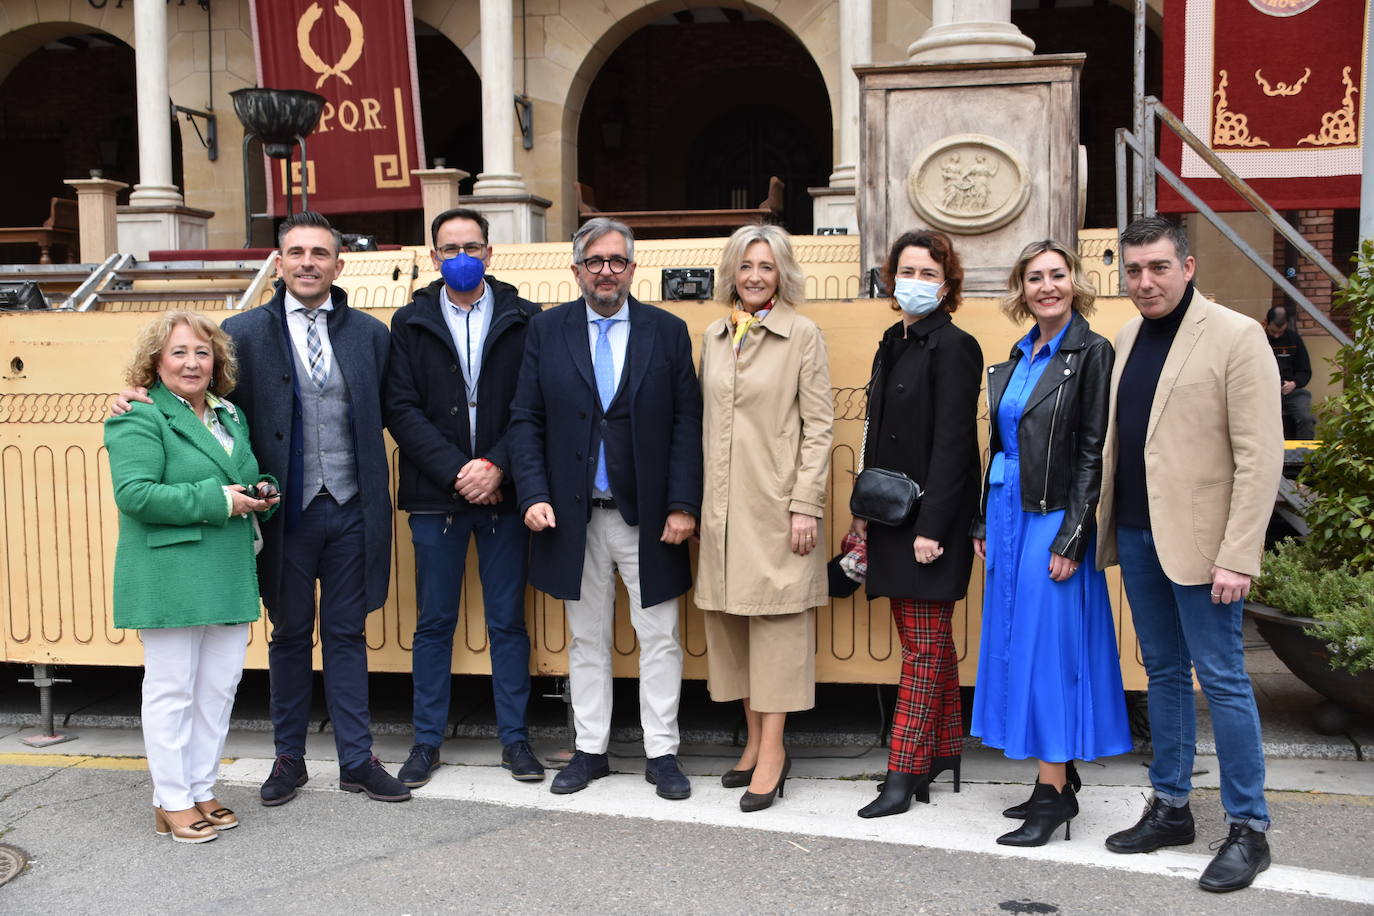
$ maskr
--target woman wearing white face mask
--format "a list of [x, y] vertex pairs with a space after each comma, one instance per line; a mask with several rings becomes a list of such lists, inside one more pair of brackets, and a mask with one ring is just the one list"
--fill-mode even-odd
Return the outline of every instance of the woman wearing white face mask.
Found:
[[941, 772], [952, 771], [957, 792], [963, 732], [960, 690], [951, 626], [954, 603], [965, 595], [972, 564], [972, 547], [966, 533], [978, 509], [980, 474], [976, 427], [977, 405], [983, 362], [978, 341], [952, 324], [950, 315], [958, 307], [964, 270], [948, 236], [935, 230], [905, 232], [891, 248], [883, 275], [903, 316], [880, 339], [869, 387], [865, 466], [902, 472], [925, 490], [905, 522], [890, 526], [855, 519], [851, 531], [867, 537], [867, 590], [870, 598], [888, 597], [901, 640], [903, 664], [891, 736], [887, 778], [877, 799], [859, 811], [861, 818], [881, 817], [907, 811], [913, 798], [927, 803], [930, 781]]

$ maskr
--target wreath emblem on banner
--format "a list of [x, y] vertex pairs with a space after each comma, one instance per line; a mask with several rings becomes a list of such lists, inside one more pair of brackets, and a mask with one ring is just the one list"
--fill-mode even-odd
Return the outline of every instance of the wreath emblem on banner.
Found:
[[305, 11], [297, 23], [297, 44], [302, 61], [313, 71], [320, 74], [314, 88], [319, 89], [329, 76], [336, 76], [351, 87], [352, 83], [346, 72], [356, 64], [362, 53], [364, 42], [364, 27], [357, 13], [342, 0], [338, 0], [333, 7], [335, 13], [347, 26], [349, 33], [349, 44], [337, 62], [332, 66], [325, 63], [311, 44], [311, 33], [316, 23], [324, 15], [320, 3], [312, 3]]

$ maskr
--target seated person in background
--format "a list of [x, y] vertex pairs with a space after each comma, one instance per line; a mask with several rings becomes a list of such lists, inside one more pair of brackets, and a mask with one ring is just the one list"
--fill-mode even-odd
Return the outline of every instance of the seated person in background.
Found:
[[1266, 316], [1265, 326], [1268, 340], [1279, 368], [1281, 387], [1283, 431], [1286, 439], [1313, 439], [1315, 423], [1311, 409], [1312, 395], [1306, 387], [1312, 377], [1309, 356], [1300, 336], [1290, 320], [1287, 307], [1279, 305], [1271, 307]]

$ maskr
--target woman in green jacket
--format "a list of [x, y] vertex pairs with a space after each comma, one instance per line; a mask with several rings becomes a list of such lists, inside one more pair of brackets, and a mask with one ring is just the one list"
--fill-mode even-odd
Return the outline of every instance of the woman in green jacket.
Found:
[[224, 396], [235, 387], [237, 368], [230, 338], [210, 319], [192, 312], [169, 310], [142, 330], [128, 372], [128, 385], [148, 387], [152, 401], [106, 421], [104, 434], [120, 521], [114, 576], [114, 626], [139, 630], [145, 653], [141, 725], [154, 789], [155, 831], [181, 842], [205, 843], [239, 822], [233, 812], [218, 803], [213, 791], [237, 686], [241, 676], [250, 623], [260, 616], [255, 558], [256, 524], [252, 513], [271, 513], [279, 499], [275, 481], [259, 473], [243, 416]]

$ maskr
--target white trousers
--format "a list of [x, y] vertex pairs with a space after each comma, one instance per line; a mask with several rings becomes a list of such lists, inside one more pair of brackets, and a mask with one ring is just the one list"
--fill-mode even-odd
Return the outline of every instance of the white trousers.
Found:
[[571, 637], [568, 654], [570, 686], [576, 730], [576, 748], [586, 753], [604, 754], [610, 741], [612, 702], [612, 658], [614, 631], [615, 574], [618, 570], [630, 598], [632, 624], [639, 642], [639, 701], [646, 757], [677, 753], [680, 740], [677, 721], [683, 660], [678, 631], [679, 610], [676, 598], [644, 609], [641, 602], [638, 529], [627, 524], [616, 510], [593, 508], [589, 522], [579, 600], [565, 602]]
[[184, 810], [214, 797], [214, 789], [237, 687], [242, 675], [249, 632], [249, 624], [146, 629], [140, 631], [145, 657], [145, 674], [142, 687], [142, 729], [154, 793], [154, 804], [171, 811]]

